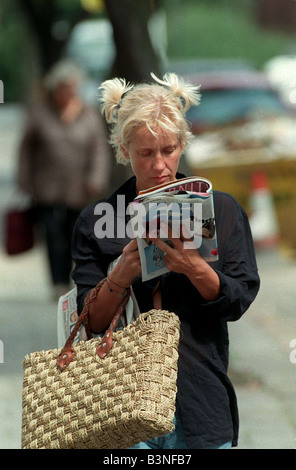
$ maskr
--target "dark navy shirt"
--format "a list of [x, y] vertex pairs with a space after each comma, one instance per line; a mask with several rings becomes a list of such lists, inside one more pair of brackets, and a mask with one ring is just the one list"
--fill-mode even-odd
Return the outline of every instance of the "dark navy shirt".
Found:
[[[219, 445], [232, 440], [233, 446], [237, 446], [239, 420], [235, 392], [227, 375], [229, 346], [227, 322], [238, 320], [246, 311], [256, 296], [259, 289], [259, 280], [252, 238], [246, 213], [230, 194], [214, 191], [214, 202], [219, 256], [219, 260], [211, 263], [212, 268], [216, 271], [220, 279], [220, 295], [216, 301], [205, 301], [186, 276], [178, 273], [170, 272], [150, 281], [142, 282], [141, 276], [134, 281], [133, 288], [141, 311], [145, 312], [153, 308], [152, 292], [159, 279], [162, 296], [162, 308], [177, 313], [181, 322], [181, 338], [179, 347], [178, 386], [177, 398], [180, 409], [188, 447], [192, 449]], [[121, 254], [123, 248], [130, 240], [129, 236], [122, 237], [122, 224], [127, 223], [128, 217], [122, 210], [117, 214], [117, 195], [125, 195], [125, 206], [136, 197], [136, 180], [134, 176], [105, 201], [112, 205], [116, 221], [114, 237], [100, 239], [96, 237], [94, 227], [100, 216], [95, 214], [96, 203], [84, 209], [77, 221], [73, 236], [73, 259], [75, 263], [73, 278], [78, 290], [78, 311], [81, 312], [86, 294], [101, 280], [106, 277], [108, 265]], [[120, 237], [117, 237], [116, 230], [120, 230]], [[178, 174], [178, 179], [184, 175]]]

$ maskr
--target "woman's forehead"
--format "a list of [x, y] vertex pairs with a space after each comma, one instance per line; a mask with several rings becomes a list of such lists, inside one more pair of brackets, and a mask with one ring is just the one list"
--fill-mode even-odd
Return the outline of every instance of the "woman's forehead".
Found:
[[150, 129], [144, 124], [142, 124], [133, 129], [129, 140], [132, 141], [132, 140], [142, 142], [148, 142], [159, 141], [171, 143], [177, 140], [176, 134], [168, 130], [166, 130], [158, 126], [154, 126]]

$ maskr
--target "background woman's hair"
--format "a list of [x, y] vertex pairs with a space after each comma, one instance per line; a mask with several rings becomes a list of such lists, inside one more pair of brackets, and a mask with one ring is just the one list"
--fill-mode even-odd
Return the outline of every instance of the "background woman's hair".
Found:
[[54, 64], [52, 68], [48, 72], [44, 78], [43, 83], [47, 91], [50, 92], [54, 91], [61, 83], [65, 83], [74, 82], [78, 85], [83, 81], [85, 77], [83, 72], [75, 63], [68, 59], [64, 59]]
[[182, 153], [193, 136], [185, 117], [186, 111], [193, 105], [197, 105], [200, 100], [199, 86], [194, 86], [173, 73], [166, 73], [162, 80], [158, 78], [152, 73], [153, 82], [149, 84], [141, 84], [133, 85], [120, 78], [116, 78], [103, 82], [99, 88], [100, 92], [101, 111], [107, 121], [111, 126], [110, 144], [115, 148], [117, 162], [126, 165], [129, 161], [122, 152], [121, 147], [127, 148], [133, 128], [145, 124], [152, 134], [158, 129], [174, 133], [183, 145]]

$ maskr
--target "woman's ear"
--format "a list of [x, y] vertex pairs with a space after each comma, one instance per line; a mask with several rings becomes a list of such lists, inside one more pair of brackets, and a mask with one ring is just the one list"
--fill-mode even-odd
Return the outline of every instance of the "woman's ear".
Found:
[[128, 152], [121, 144], [120, 146], [121, 150], [124, 156], [128, 159], [130, 159], [130, 157]]

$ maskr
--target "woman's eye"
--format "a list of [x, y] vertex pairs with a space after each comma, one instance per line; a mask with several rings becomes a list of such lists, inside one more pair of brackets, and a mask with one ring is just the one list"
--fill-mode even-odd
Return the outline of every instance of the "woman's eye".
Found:
[[175, 149], [175, 147], [169, 147], [165, 149], [164, 153], [169, 154], [173, 153]]
[[146, 156], [150, 156], [151, 154], [151, 152], [149, 151], [143, 151], [138, 153], [140, 154], [140, 155], [145, 157]]

